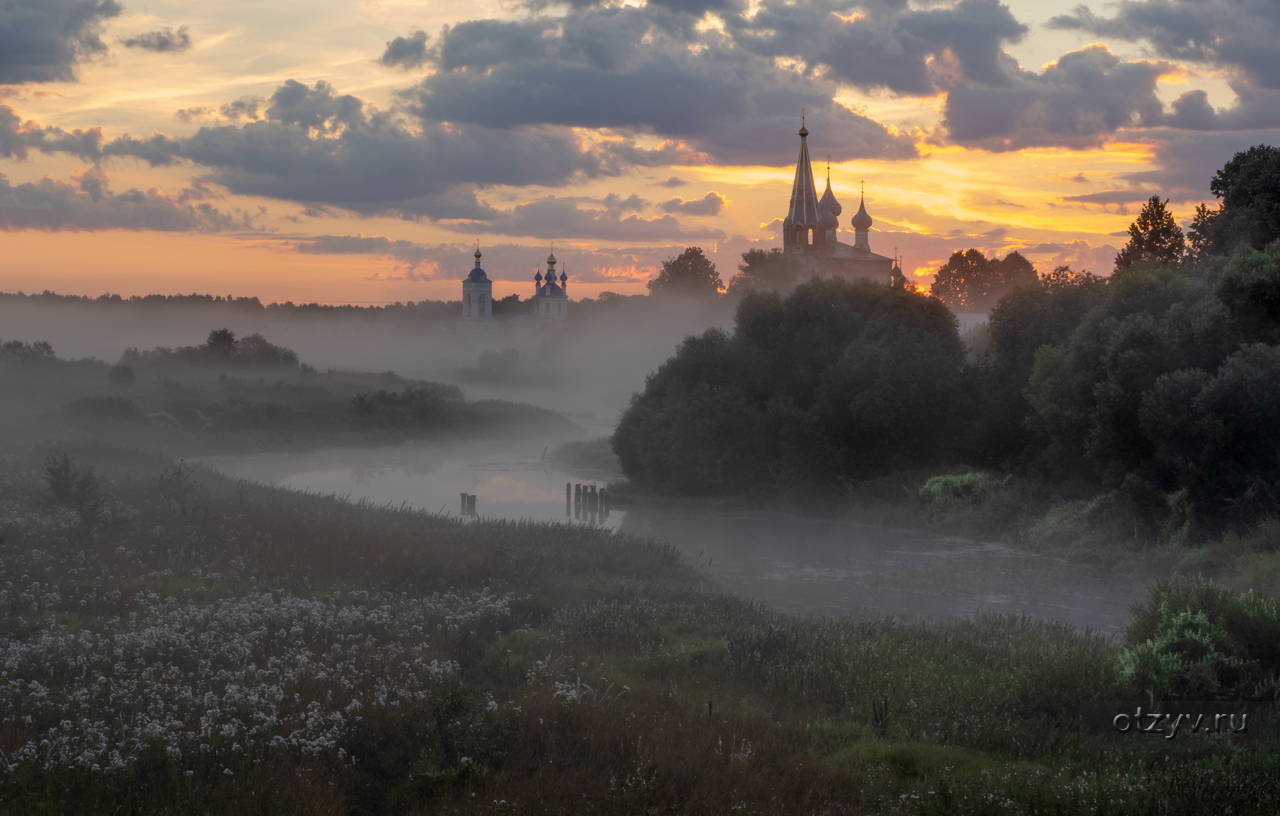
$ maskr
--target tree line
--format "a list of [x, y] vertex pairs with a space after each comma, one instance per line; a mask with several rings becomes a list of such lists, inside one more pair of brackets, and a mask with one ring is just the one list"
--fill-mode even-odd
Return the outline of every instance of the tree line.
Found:
[[[988, 260], [977, 250], [953, 255], [947, 266], [953, 282], [985, 277], [982, 286], [954, 286], [930, 296], [866, 281], [812, 279], [792, 288], [744, 286], [732, 333], [715, 330], [685, 340], [675, 355], [650, 376], [621, 419], [612, 443], [627, 475], [644, 488], [664, 492], [723, 494], [765, 490], [840, 491], [844, 485], [907, 468], [967, 465], [1018, 474], [1065, 495], [1105, 494], [1132, 517], [1141, 537], [1190, 540], [1280, 514], [1280, 329], [1280, 150], [1262, 145], [1238, 154], [1216, 173], [1210, 186], [1220, 205], [1199, 208], [1185, 235], [1160, 197], [1149, 199], [1131, 229], [1111, 275], [1103, 277], [1063, 267], [1039, 276], [1020, 255]], [[976, 308], [991, 299], [988, 348], [981, 355], [966, 354], [951, 312], [940, 298], [958, 292]]]

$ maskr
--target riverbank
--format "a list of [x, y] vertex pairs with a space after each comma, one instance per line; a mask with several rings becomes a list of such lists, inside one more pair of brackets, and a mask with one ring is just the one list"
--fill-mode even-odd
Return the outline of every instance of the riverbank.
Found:
[[219, 813], [776, 813], [1194, 813], [1208, 805], [1238, 813], [1266, 813], [1280, 792], [1278, 754], [1215, 745], [1210, 753], [1090, 746], [1076, 728], [1079, 705], [1138, 693], [1124, 673], [1124, 643], [1062, 625], [992, 614], [927, 625], [788, 617], [727, 593], [665, 543], [581, 526], [498, 521], [464, 522], [430, 513], [267, 488], [120, 451], [68, 465], [70, 492], [60, 493], [38, 460], [9, 457], [0, 467], [3, 571], [14, 578], [0, 619], [9, 647], [0, 693], [5, 769], [0, 778], [0, 812], [135, 813], [215, 811]]

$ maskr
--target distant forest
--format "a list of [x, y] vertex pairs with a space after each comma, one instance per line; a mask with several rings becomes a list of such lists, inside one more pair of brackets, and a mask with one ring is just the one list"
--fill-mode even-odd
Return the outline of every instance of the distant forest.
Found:
[[853, 484], [911, 468], [978, 467], [995, 476], [1034, 481], [1062, 497], [1093, 497], [1096, 512], [1118, 514], [1139, 539], [1177, 542], [1218, 535], [1280, 514], [1280, 150], [1262, 145], [1236, 155], [1211, 180], [1218, 208], [1200, 207], [1185, 235], [1159, 197], [1150, 198], [1133, 225], [1111, 275], [1103, 277], [1065, 267], [1037, 276], [1020, 257], [993, 262], [975, 249], [952, 257], [940, 295], [982, 308], [994, 289], [1009, 287], [992, 303], [986, 335], [966, 349], [951, 313], [940, 299], [867, 281], [811, 280], [789, 291], [747, 291], [737, 308], [735, 329], [688, 338], [633, 399], [614, 436], [614, 447], [629, 478], [650, 491], [705, 495], [780, 492], [839, 495]]

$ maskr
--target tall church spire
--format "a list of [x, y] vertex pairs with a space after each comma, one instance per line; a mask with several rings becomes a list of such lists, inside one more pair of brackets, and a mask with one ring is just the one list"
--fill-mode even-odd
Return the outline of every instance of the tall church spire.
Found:
[[[807, 142], [808, 129], [804, 126], [802, 116], [802, 125], [799, 134], [801, 140], [788, 216], [784, 225], [797, 232], [819, 227], [818, 201]], [[807, 244], [807, 234], [804, 239], [798, 243]]]

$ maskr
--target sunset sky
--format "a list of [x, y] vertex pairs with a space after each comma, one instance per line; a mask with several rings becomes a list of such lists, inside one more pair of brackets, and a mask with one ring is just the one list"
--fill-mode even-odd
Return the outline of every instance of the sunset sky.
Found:
[[746, 248], [780, 246], [803, 107], [817, 176], [829, 173], [844, 210], [842, 238], [864, 180], [874, 252], [903, 255], [904, 270], [923, 284], [954, 249], [1020, 250], [1044, 272], [1060, 264], [1106, 273], [1142, 200], [1159, 193], [1184, 225], [1208, 193], [1209, 178], [1236, 150], [1280, 140], [1280, 4], [1272, 0], [1140, 0], [1092, 4], [1036, 1], [886, 2], [707, 0], [525, 2], [373, 0], [0, 0], [0, 289], [84, 294], [215, 293], [275, 300], [372, 303], [456, 298], [477, 240], [497, 295], [532, 292], [531, 279], [551, 245], [571, 276], [570, 297], [639, 291], [661, 261], [694, 244], [709, 251], [726, 281]]

